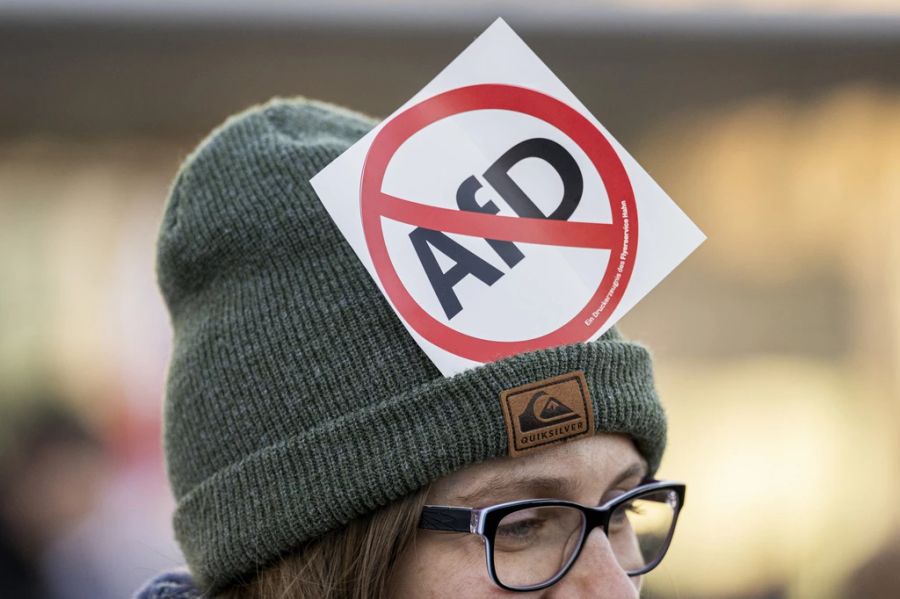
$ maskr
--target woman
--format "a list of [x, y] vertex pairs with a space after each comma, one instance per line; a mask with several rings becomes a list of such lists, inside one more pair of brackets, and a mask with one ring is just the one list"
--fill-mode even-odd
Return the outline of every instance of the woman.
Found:
[[656, 566], [667, 548], [684, 495], [682, 484], [652, 482], [665, 445], [665, 417], [654, 389], [649, 352], [611, 330], [597, 341], [514, 355], [445, 379], [427, 358], [393, 312], [316, 197], [308, 180], [374, 126], [372, 119], [328, 104], [304, 100], [277, 100], [229, 119], [186, 159], [173, 186], [159, 235], [157, 271], [175, 331], [165, 406], [165, 439], [168, 473], [177, 500], [174, 527], [191, 572], [167, 574], [148, 584], [139, 597], [315, 598], [492, 597], [638, 597], [643, 574]]

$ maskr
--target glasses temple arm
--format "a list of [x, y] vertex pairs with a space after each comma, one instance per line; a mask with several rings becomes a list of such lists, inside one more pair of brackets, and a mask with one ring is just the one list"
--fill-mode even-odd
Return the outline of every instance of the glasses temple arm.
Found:
[[439, 506], [425, 506], [422, 511], [419, 527], [424, 529], [453, 532], [470, 532], [471, 528], [472, 510], [468, 508], [459, 508]]

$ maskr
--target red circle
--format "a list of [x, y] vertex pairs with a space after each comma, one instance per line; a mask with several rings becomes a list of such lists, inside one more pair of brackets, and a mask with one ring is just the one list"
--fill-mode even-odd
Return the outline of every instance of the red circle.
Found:
[[[502, 84], [481, 84], [458, 88], [439, 94], [409, 108], [385, 124], [377, 134], [366, 156], [361, 180], [360, 207], [364, 234], [374, 267], [387, 295], [401, 316], [425, 339], [450, 353], [479, 362], [489, 362], [518, 353], [584, 341], [591, 337], [606, 321], [620, 301], [632, 273], [636, 254], [638, 227], [634, 193], [625, 169], [615, 150], [597, 127], [580, 113], [559, 100], [535, 90]], [[444, 118], [460, 113], [483, 109], [498, 109], [523, 113], [545, 121], [570, 137], [586, 153], [600, 176], [607, 191], [614, 227], [623, 234], [616, 235], [609, 259], [598, 288], [581, 311], [559, 329], [538, 337], [517, 341], [497, 341], [470, 336], [441, 323], [422, 308], [413, 298], [402, 282], [389, 258], [381, 224], [382, 186], [386, 168], [401, 145], [418, 131]], [[625, 205], [629, 219], [627, 256], [619, 260], [625, 241], [624, 217], [621, 212], [620, 203]], [[604, 299], [608, 301], [599, 316], [585, 323]]]

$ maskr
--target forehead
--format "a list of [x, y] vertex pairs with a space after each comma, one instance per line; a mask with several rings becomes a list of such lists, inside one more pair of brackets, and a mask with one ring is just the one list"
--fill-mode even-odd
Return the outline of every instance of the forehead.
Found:
[[641, 477], [646, 474], [646, 464], [629, 438], [623, 435], [599, 434], [593, 436], [559, 444], [525, 456], [513, 458], [506, 457], [494, 459], [464, 468], [439, 479], [432, 484], [428, 497], [430, 503], [451, 502], [454, 498], [467, 497], [487, 483], [498, 481], [527, 481], [531, 479], [560, 479], [567, 487], [576, 488], [590, 495], [600, 494], [622, 473], [637, 466]]

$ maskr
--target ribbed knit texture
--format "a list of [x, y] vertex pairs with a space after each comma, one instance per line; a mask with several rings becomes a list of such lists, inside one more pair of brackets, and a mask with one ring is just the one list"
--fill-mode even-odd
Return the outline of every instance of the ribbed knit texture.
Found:
[[598, 341], [521, 354], [445, 379], [406, 331], [317, 198], [308, 180], [376, 124], [368, 117], [319, 102], [276, 100], [228, 119], [187, 158], [175, 180], [161, 229], [158, 247], [158, 277], [174, 326], [174, 350], [169, 370], [165, 411], [165, 444], [168, 472], [177, 502], [174, 529], [192, 571], [201, 586], [215, 590], [300, 545], [458, 469], [506, 453], [507, 439], [498, 395], [502, 390], [579, 369], [584, 370], [596, 412], [597, 431], [629, 433], [655, 472], [665, 445], [665, 417], [654, 390], [650, 357], [642, 346], [625, 341], [614, 329]]

